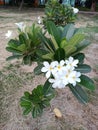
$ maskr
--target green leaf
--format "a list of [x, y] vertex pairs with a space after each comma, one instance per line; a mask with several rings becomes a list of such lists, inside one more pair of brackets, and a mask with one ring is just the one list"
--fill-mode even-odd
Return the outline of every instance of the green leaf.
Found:
[[8, 47], [15, 48], [13, 49], [17, 48], [17, 46], [21, 44], [18, 40], [11, 39], [8, 43]]
[[91, 90], [95, 90], [95, 86], [93, 80], [86, 76], [87, 75], [83, 75], [80, 77], [81, 81], [82, 82], [78, 83], [84, 87], [86, 87], [86, 88]]
[[27, 49], [26, 45], [25, 44], [21, 44], [21, 45], [17, 47], [17, 51], [18, 50], [22, 52], [26, 51]]
[[66, 38], [63, 38], [60, 45], [61, 48], [66, 48], [67, 44], [68, 46], [68, 40], [67, 42]]
[[40, 116], [42, 114], [43, 110], [39, 105], [35, 105], [37, 106], [34, 106], [32, 113], [32, 117], [35, 118], [38, 116]]
[[87, 95], [80, 85], [72, 86], [70, 83], [69, 87], [72, 92], [74, 95], [78, 100], [80, 102], [84, 104], [86, 104], [88, 101], [88, 96]]
[[36, 55], [37, 53], [38, 57], [42, 57], [44, 55], [48, 53], [49, 52], [45, 49], [40, 49], [38, 50], [37, 48]]
[[75, 55], [74, 58], [74, 59], [78, 59], [79, 60], [79, 64], [83, 64], [84, 62], [85, 55], [83, 53], [79, 53]]
[[35, 69], [34, 67], [34, 74], [37, 75], [41, 74], [42, 73], [41, 70], [43, 66], [43, 64], [39, 64]]
[[54, 45], [56, 51], [57, 48], [58, 50], [58, 45], [54, 37], [55, 36], [50, 35], [51, 40], [53, 45]]
[[74, 69], [77, 71], [83, 73], [89, 73], [91, 71], [91, 67], [88, 65], [84, 64], [80, 64], [79, 66], [78, 64], [78, 67]]
[[63, 48], [58, 48], [55, 52], [54, 56], [54, 60], [61, 61], [61, 60], [65, 60], [65, 52]]
[[41, 40], [44, 47], [49, 51], [53, 53], [55, 49], [53, 45], [50, 40], [51, 39], [46, 38], [41, 32], [39, 35], [39, 36]]
[[54, 53], [49, 53], [42, 56], [42, 58], [46, 60], [52, 60], [53, 58]]
[[24, 45], [28, 44], [26, 42], [27, 38], [25, 34], [26, 33], [20, 33], [19, 36], [19, 40], [21, 44], [26, 44]]
[[71, 55], [72, 53], [76, 51], [76, 47], [75, 47], [71, 45], [67, 46], [64, 48], [64, 49], [66, 53], [67, 57]]
[[49, 101], [53, 98], [48, 97], [44, 97], [47, 99], [44, 99], [43, 103], [42, 101], [42, 107], [45, 108], [50, 106], [50, 102]]
[[85, 40], [83, 41], [75, 47], [77, 47], [77, 52], [81, 51], [82, 50], [87, 47], [87, 46], [91, 44], [90, 41]]
[[60, 35], [59, 30], [56, 26], [52, 21], [48, 21], [47, 23], [47, 27], [48, 33], [52, 35], [52, 37], [53, 35], [55, 39], [58, 44], [59, 45], [61, 38], [60, 40]]
[[43, 88], [43, 92], [46, 98], [47, 97], [50, 101], [53, 97], [54, 99], [55, 94], [55, 90], [52, 88], [52, 84], [48, 82], [50, 81], [47, 80], [44, 85]]
[[27, 56], [29, 55], [23, 57], [23, 63], [26, 65], [31, 65], [32, 63], [31, 56]]
[[38, 85], [37, 87], [33, 89], [32, 94], [30, 98], [33, 102], [35, 104], [37, 104], [41, 102], [44, 96], [43, 93], [43, 85]]
[[27, 115], [31, 112], [32, 108], [33, 107], [27, 106], [29, 107], [25, 107], [23, 111], [23, 115]]
[[16, 47], [16, 49], [10, 47], [6, 47], [6, 50], [13, 53], [17, 53], [22, 54], [22, 53], [19, 49], [18, 51]]
[[25, 97], [29, 98], [30, 94], [27, 90], [26, 92], [24, 92]]
[[65, 36], [68, 41], [73, 35], [75, 30], [74, 24], [67, 24], [64, 28], [62, 36], [63, 39]]
[[22, 57], [22, 55], [15, 54], [17, 55], [10, 56], [7, 58], [6, 59], [7, 61], [12, 60], [16, 58], [18, 59]]
[[23, 96], [20, 101], [21, 108], [22, 106], [23, 108], [23, 115], [26, 115], [30, 113], [32, 109], [33, 106], [31, 105], [33, 105], [31, 101], [28, 97], [24, 96]]
[[31, 102], [27, 101], [23, 101], [20, 103], [21, 107], [27, 107], [32, 106]]
[[74, 46], [78, 44], [82, 41], [84, 40], [85, 36], [84, 34], [76, 34], [68, 41], [69, 43], [70, 44]]

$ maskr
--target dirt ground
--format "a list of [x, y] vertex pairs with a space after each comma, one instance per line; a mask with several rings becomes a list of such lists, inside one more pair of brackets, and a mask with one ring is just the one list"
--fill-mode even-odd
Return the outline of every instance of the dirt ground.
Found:
[[[27, 25], [31, 25], [34, 21], [37, 21], [37, 17], [39, 16], [43, 16], [44, 14], [44, 10], [42, 9], [23, 9], [22, 11], [18, 11], [18, 9], [6, 9], [0, 8], [0, 73], [6, 74], [5, 75], [4, 79], [0, 74], [0, 106], [0, 130], [54, 130], [98, 130], [98, 86], [97, 88], [98, 82], [98, 15], [79, 14], [78, 18], [75, 25], [77, 27], [92, 28], [93, 26], [93, 30], [88, 32], [88, 38], [91, 40], [92, 44], [85, 50], [84, 51], [86, 55], [86, 60], [85, 62], [92, 66], [92, 71], [89, 75], [94, 79], [96, 85], [96, 89], [95, 92], [87, 92], [90, 97], [90, 102], [86, 105], [80, 104], [77, 100], [67, 88], [60, 90], [56, 90], [58, 91], [58, 95], [51, 101], [51, 107], [48, 108], [44, 111], [42, 116], [35, 119], [32, 118], [31, 113], [27, 116], [23, 116], [21, 107], [19, 105], [19, 101], [21, 96], [23, 95], [24, 91], [31, 91], [36, 85], [44, 83], [45, 79], [41, 76], [32, 76], [34, 67], [37, 65], [33, 63], [32, 67], [19, 65], [20, 62], [16, 62], [18, 61], [16, 60], [8, 62], [7, 63], [6, 58], [11, 54], [7, 52], [5, 48], [7, 44], [8, 40], [8, 39], [5, 38], [5, 33], [9, 30], [13, 30], [13, 37], [17, 36], [17, 32], [16, 28], [17, 28], [14, 23], [24, 21]], [[21, 80], [22, 81], [14, 79], [12, 80], [15, 80], [17, 85], [15, 87], [15, 82], [12, 82], [11, 78], [9, 81], [11, 83], [8, 88], [8, 82], [3, 88], [3, 84], [7, 81], [5, 78], [8, 74], [14, 74], [18, 75]], [[59, 119], [56, 118], [53, 112], [53, 108], [58, 108], [61, 112], [63, 114], [63, 118]], [[29, 79], [25, 79], [25, 74], [27, 78], [27, 74], [29, 74], [30, 81]], [[18, 87], [19, 83], [21, 83], [22, 87]], [[12, 67], [9, 65], [13, 65]], [[5, 70], [3, 69], [6, 68]]]

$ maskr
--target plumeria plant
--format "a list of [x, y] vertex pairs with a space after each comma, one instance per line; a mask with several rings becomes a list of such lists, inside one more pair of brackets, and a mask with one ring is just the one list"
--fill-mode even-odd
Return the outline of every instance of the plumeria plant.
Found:
[[91, 43], [87, 39], [86, 41], [85, 35], [80, 33], [79, 29], [77, 28], [72, 24], [68, 24], [64, 27], [60, 26], [56, 26], [54, 22], [50, 21], [49, 20], [46, 24], [46, 26], [47, 30], [43, 30], [38, 26], [34, 24], [30, 27], [26, 27], [22, 30], [18, 25], [19, 29], [19, 33], [18, 38], [12, 39], [8, 42], [8, 46], [5, 48], [9, 51], [12, 52], [12, 56], [8, 57], [7, 60], [15, 58], [22, 58], [24, 64], [28, 64], [29, 65], [33, 62], [37, 62], [37, 65], [33, 72], [37, 75], [44, 73], [45, 77], [46, 77], [46, 81], [44, 85], [39, 85], [30, 92], [26, 92], [25, 91], [24, 96], [21, 97], [20, 104], [23, 109], [23, 114], [26, 115], [30, 113], [31, 111], [33, 118], [35, 118], [41, 115], [44, 109], [50, 105], [50, 102], [54, 97], [56, 93], [55, 91], [57, 88], [60, 89], [66, 89], [66, 87], [70, 87], [69, 88], [77, 99], [82, 103], [86, 104], [89, 100], [89, 99], [86, 93], [86, 89], [93, 90], [95, 89], [94, 83], [92, 79], [91, 79], [86, 75], [85, 74], [90, 72], [92, 68], [88, 65], [84, 63], [85, 55], [81, 51]]
[[64, 26], [65, 25], [69, 23], [74, 23], [78, 12], [79, 10], [76, 8], [72, 7], [69, 5], [60, 4], [59, 1], [60, 0], [48, 0], [45, 6], [45, 16], [43, 18], [43, 23], [45, 26], [46, 27], [47, 20], [48, 21], [53, 21], [57, 26], [60, 25]]
[[[25, 64], [27, 64], [31, 65], [33, 60], [34, 62], [36, 59], [36, 52], [40, 47], [41, 41], [38, 34], [43, 30], [38, 26], [35, 24], [34, 24], [31, 26], [25, 26], [27, 25], [23, 23], [25, 22], [21, 22], [19, 23], [15, 23], [16, 26], [17, 24], [18, 30], [18, 38], [13, 39], [9, 40], [8, 44], [7, 48], [6, 46], [7, 51], [12, 52], [12, 56], [10, 56], [6, 59], [9, 60], [16, 58], [20, 58], [24, 59], [21, 61]], [[12, 32], [13, 31], [8, 31], [6, 35], [7, 39], [8, 38], [11, 36]]]

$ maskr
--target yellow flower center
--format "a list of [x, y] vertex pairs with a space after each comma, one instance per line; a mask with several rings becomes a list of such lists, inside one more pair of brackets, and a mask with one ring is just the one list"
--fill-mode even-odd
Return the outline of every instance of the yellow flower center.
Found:
[[61, 66], [59, 64], [58, 69], [61, 69]]
[[75, 79], [75, 76], [71, 77], [74, 79]]
[[51, 70], [54, 68], [50, 67], [50, 71]]
[[66, 77], [64, 78], [68, 78], [68, 74], [64, 76]]

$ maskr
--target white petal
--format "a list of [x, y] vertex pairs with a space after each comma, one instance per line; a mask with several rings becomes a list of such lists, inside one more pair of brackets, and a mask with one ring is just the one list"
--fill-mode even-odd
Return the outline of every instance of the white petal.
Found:
[[73, 60], [73, 57], [69, 57], [69, 62], [73, 62], [74, 58]]
[[51, 66], [54, 67], [59, 63], [57, 61], [53, 61], [52, 63], [51, 61]]
[[58, 64], [58, 61], [54, 61], [55, 66], [58, 66], [59, 62]]
[[54, 83], [56, 81], [53, 79], [49, 79], [49, 80], [50, 83]]
[[79, 77], [81, 76], [81, 73], [80, 72], [76, 72], [76, 76]]
[[43, 61], [43, 65], [46, 67], [49, 67], [49, 63], [46, 61], [44, 63]]
[[66, 80], [63, 80], [63, 84], [66, 86], [68, 84], [68, 80], [64, 79]]
[[53, 84], [52, 85], [53, 88], [57, 88], [57, 86], [55, 83]]
[[51, 74], [51, 72], [49, 70], [46, 74], [46, 78], [49, 78]]
[[77, 66], [77, 65], [79, 62], [79, 60], [74, 60], [72, 64], [74, 65], [72, 66]]
[[9, 31], [5, 34], [6, 38], [10, 38], [12, 34], [12, 31], [11, 30], [7, 30]]
[[80, 78], [76, 78], [76, 81], [79, 82], [81, 81]]
[[66, 86], [63, 84], [61, 84], [57, 87], [60, 88], [64, 88]]
[[63, 60], [62, 61], [61, 59], [60, 64], [62, 67], [65, 63], [65, 61]]
[[45, 67], [44, 66], [41, 70], [41, 72], [47, 72], [49, 70]]
[[76, 82], [75, 82], [71, 85], [76, 86]]

